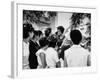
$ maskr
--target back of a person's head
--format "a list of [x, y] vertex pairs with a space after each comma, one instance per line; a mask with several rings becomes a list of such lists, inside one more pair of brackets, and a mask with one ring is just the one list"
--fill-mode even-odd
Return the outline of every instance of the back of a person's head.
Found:
[[70, 33], [70, 37], [73, 43], [73, 44], [77, 45], [81, 42], [82, 38], [82, 35], [80, 31], [78, 30], [72, 30]]
[[48, 45], [48, 40], [44, 37], [39, 40], [39, 41], [41, 48], [47, 45]]
[[47, 28], [45, 31], [45, 36], [48, 37], [51, 33], [51, 28]]
[[34, 31], [35, 36], [39, 36], [39, 31], [37, 30]]
[[49, 40], [49, 47], [53, 47], [53, 49], [56, 45], [57, 41], [57, 39], [52, 36], [50, 36], [48, 42]]
[[43, 35], [42, 31], [39, 30], [39, 36]]
[[59, 26], [56, 28], [61, 31], [62, 34], [64, 31], [64, 27], [63, 26]]
[[41, 30], [38, 30], [38, 33], [39, 37], [43, 34]]
[[28, 37], [29, 36], [29, 32], [34, 32], [34, 29], [31, 24], [23, 24], [23, 37], [24, 39]]

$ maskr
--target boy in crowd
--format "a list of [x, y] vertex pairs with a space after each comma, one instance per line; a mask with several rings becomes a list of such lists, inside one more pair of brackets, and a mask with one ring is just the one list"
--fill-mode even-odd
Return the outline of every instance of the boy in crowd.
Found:
[[73, 46], [67, 50], [65, 51], [64, 56], [64, 66], [67, 67], [77, 67], [90, 66], [90, 53], [86, 50], [80, 46], [80, 43], [82, 39], [82, 35], [80, 31], [78, 30], [72, 30], [70, 33], [70, 37], [73, 43]]

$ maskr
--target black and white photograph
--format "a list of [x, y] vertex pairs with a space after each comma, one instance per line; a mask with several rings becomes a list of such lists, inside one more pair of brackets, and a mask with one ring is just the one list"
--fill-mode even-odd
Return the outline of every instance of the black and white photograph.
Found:
[[22, 19], [22, 30], [23, 28], [22, 35], [23, 33], [22, 42], [22, 68], [23, 70], [30, 69], [42, 69], [61, 68], [66, 68], [85, 67], [90, 67], [91, 65], [91, 13], [79, 12], [71, 12], [55, 11], [37, 10], [23, 9], [22, 14], [23, 14]]
[[96, 35], [95, 32], [97, 28], [96, 27], [96, 8], [86, 7], [78, 7], [72, 6], [48, 5], [36, 4], [26, 3], [22, 3], [14, 2], [13, 5], [13, 11], [12, 15], [14, 16], [12, 19], [12, 43], [13, 41], [12, 50], [12, 71], [11, 73], [14, 78], [19, 77], [25, 78], [30, 77], [40, 77], [62, 75], [73, 74], [80, 73], [78, 74], [85, 73], [83, 74], [88, 73], [96, 72], [97, 68], [97, 64], [96, 59], [97, 61], [96, 55], [98, 54], [94, 51], [96, 50], [95, 43], [96, 41], [94, 40]]
[[11, 79], [20, 80], [72, 80], [100, 80], [100, 68], [99, 70], [100, 62], [100, 36], [100, 21], [100, 0], [1, 0], [1, 2], [0, 6], [1, 10], [0, 15], [1, 13], [0, 22], [1, 22], [0, 26], [1, 26], [0, 30], [1, 34], [0, 45], [1, 46], [0, 50], [0, 59], [1, 63], [0, 68], [0, 80], [13, 80]]

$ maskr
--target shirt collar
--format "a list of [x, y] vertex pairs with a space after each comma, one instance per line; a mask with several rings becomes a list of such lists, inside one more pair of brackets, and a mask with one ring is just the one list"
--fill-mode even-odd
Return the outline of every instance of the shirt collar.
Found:
[[72, 47], [78, 48], [82, 46], [79, 45], [73, 45]]

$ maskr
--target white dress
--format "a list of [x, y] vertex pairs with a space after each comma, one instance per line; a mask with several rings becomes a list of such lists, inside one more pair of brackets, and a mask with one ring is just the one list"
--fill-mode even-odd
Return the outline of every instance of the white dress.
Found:
[[40, 53], [42, 53], [46, 54], [45, 50], [41, 49], [39, 49], [36, 53], [37, 58], [38, 62], [38, 67], [36, 68], [42, 68], [42, 64], [40, 56]]
[[51, 47], [49, 47], [46, 51], [46, 58], [47, 66], [50, 68], [56, 68], [56, 64], [59, 60], [57, 51], [53, 48]]
[[29, 42], [27, 43], [26, 44], [23, 40], [23, 56], [22, 54], [23, 58], [23, 69], [25, 69], [29, 68], [29, 60], [28, 62], [29, 54]]

